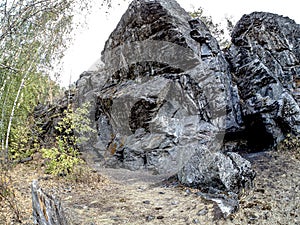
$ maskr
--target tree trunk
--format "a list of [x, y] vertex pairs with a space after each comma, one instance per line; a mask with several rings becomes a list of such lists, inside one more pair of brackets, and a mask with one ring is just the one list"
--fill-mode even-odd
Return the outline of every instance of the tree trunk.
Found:
[[60, 203], [55, 197], [51, 196], [43, 191], [40, 187], [39, 187], [37, 179], [32, 182], [32, 198], [33, 214], [33, 218], [34, 224], [39, 225], [68, 225], [67, 221]]
[[38, 55], [39, 51], [41, 50], [42, 46], [39, 46], [39, 47], [36, 52], [33, 59], [30, 64], [28, 68], [22, 73], [24, 73], [19, 86], [18, 89], [12, 108], [9, 119], [8, 124], [6, 135], [5, 148], [6, 163], [9, 159], [9, 138], [11, 130], [12, 123], [14, 118], [15, 110], [16, 110], [19, 99], [20, 96], [25, 84], [25, 82], [31, 70], [36, 62]]

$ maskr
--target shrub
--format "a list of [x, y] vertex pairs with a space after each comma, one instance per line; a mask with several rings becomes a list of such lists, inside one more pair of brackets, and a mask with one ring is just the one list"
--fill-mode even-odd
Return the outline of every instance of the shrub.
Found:
[[47, 149], [45, 148], [42, 149], [43, 156], [46, 160], [46, 172], [55, 175], [67, 175], [72, 173], [75, 166], [84, 162], [79, 157], [78, 145], [85, 141], [87, 141], [86, 134], [91, 132], [95, 132], [90, 125], [90, 121], [88, 117], [88, 112], [89, 104], [84, 104], [82, 107], [78, 108], [74, 111], [70, 105], [67, 110], [64, 111], [64, 116], [55, 128], [59, 135], [55, 138], [56, 140], [55, 146]]

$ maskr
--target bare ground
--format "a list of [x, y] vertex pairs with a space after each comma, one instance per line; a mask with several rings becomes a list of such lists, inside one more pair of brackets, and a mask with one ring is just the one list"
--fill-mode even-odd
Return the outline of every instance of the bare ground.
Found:
[[[252, 161], [257, 174], [255, 181], [255, 186], [250, 192], [243, 195], [240, 200], [240, 211], [224, 220], [215, 202], [208, 201], [196, 194], [200, 190], [183, 187], [179, 185], [175, 181], [163, 182], [159, 180], [151, 180], [151, 177], [140, 179], [144, 174], [140, 174], [135, 177], [132, 173], [121, 170], [106, 170], [90, 172], [82, 171], [77, 177], [77, 183], [73, 180], [58, 179], [42, 173], [43, 169], [33, 162], [16, 166], [9, 174], [12, 178], [11, 185], [15, 191], [14, 201], [20, 208], [21, 224], [32, 224], [31, 195], [30, 185], [33, 179], [39, 179], [40, 186], [47, 192], [56, 195], [61, 201], [71, 225], [111, 225], [126, 224], [130, 225], [153, 224], [241, 224], [267, 224], [291, 224], [300, 225], [300, 162], [291, 155], [283, 155], [269, 152], [249, 155], [248, 159]], [[12, 218], [12, 210], [8, 207], [3, 207], [0, 211], [0, 224], [19, 224]]]

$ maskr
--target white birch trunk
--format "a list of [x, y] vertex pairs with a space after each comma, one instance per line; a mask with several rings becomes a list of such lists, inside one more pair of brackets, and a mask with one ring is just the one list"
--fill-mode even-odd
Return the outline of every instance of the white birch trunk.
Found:
[[22, 79], [19, 87], [18, 90], [16, 97], [14, 101], [12, 109], [10, 114], [9, 121], [7, 129], [5, 144], [5, 160], [8, 161], [8, 151], [9, 139], [11, 128], [12, 123], [14, 116], [14, 115], [19, 98], [21, 92], [24, 86], [24, 84], [34, 62], [32, 62], [29, 68], [25, 74], [24, 75]]
[[9, 148], [9, 138], [11, 130], [12, 123], [17, 105], [21, 92], [24, 86], [24, 84], [32, 68], [34, 63], [35, 63], [36, 59], [35, 59], [39, 52], [41, 48], [41, 45], [37, 50], [35, 56], [30, 64], [29, 68], [26, 70], [23, 76], [20, 84], [18, 90], [17, 94], [14, 101], [12, 109], [10, 115], [7, 130], [6, 134], [5, 147], [5, 159], [6, 163], [8, 161], [9, 151], [8, 146]]

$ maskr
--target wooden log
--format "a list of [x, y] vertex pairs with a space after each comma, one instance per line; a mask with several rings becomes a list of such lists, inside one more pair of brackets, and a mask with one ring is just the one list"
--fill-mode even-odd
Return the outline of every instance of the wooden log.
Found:
[[34, 224], [39, 225], [68, 225], [67, 220], [64, 213], [60, 203], [55, 197], [50, 195], [46, 193], [39, 187], [38, 182], [37, 180], [33, 180], [31, 188], [32, 190], [32, 198], [33, 216], [33, 220]]

